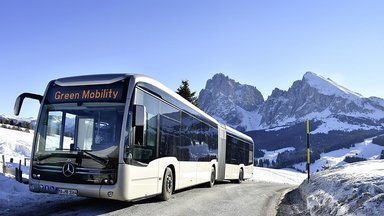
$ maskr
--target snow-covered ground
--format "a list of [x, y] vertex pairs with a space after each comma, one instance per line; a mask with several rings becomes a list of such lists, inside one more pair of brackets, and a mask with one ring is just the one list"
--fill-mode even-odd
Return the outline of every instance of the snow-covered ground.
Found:
[[297, 171], [290, 169], [274, 169], [259, 167], [254, 167], [254, 169], [252, 181], [263, 182], [269, 182], [285, 184], [296, 185], [300, 185], [303, 181], [303, 180], [307, 178], [307, 175]]
[[307, 206], [311, 215], [383, 215], [384, 211], [384, 160], [372, 160], [345, 165], [314, 174], [311, 178], [309, 182], [305, 181], [299, 188], [302, 194], [306, 195]]
[[[39, 193], [33, 193], [29, 191], [28, 185], [16, 182], [13, 176], [2, 173], [2, 162], [0, 162], [0, 215], [5, 214], [10, 214], [11, 209], [20, 208], [27, 208], [27, 203], [36, 202], [42, 203], [51, 202], [67, 199], [82, 199], [77, 197], [71, 197]], [[0, 127], [0, 155], [5, 155], [7, 163], [6, 164], [9, 168], [18, 166], [15, 164], [10, 164], [9, 159], [14, 157], [14, 162], [18, 163], [19, 159], [23, 161], [24, 158], [29, 158], [31, 153], [31, 147], [33, 136], [33, 130], [29, 133], [14, 130], [6, 129]], [[294, 185], [299, 185], [305, 177], [305, 175], [293, 170], [278, 170], [255, 167], [254, 170], [254, 175], [252, 181], [265, 182], [271, 182]], [[29, 173], [28, 167], [22, 167], [24, 173]], [[28, 178], [27, 174], [22, 176]]]
[[[16, 182], [12, 176], [3, 174], [0, 168], [0, 215], [5, 214], [10, 214], [11, 209], [18, 208], [28, 208], [27, 203], [35, 202], [39, 202], [43, 203], [48, 202], [53, 202], [68, 199], [82, 199], [79, 197], [75, 197], [63, 196], [51, 194], [37, 193], [33, 193], [29, 191], [28, 185]], [[266, 168], [254, 167], [254, 175], [251, 181], [262, 182], [269, 182], [294, 185], [299, 185], [307, 176], [303, 174], [294, 170], [282, 170], [270, 169]]]
[[[324, 170], [329, 168], [346, 164], [344, 161], [345, 157], [349, 156], [353, 156], [363, 158], [370, 160], [379, 159], [382, 150], [384, 150], [384, 147], [372, 143], [372, 138], [370, 138], [361, 143], [355, 144], [355, 147], [341, 149], [322, 154], [320, 159], [311, 164], [311, 173]], [[306, 163], [294, 164], [294, 168], [302, 171], [306, 171]]]
[[[34, 132], [32, 129], [29, 133], [15, 130], [8, 129], [0, 127], [0, 155], [4, 155], [18, 159], [29, 158], [31, 153], [32, 143]], [[6, 125], [10, 127], [12, 126], [8, 125]], [[1, 127], [3, 125], [1, 124], [0, 124]]]

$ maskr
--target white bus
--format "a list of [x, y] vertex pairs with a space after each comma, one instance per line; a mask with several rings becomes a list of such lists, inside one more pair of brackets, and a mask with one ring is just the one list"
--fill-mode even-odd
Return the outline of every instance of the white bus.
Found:
[[251, 138], [220, 123], [157, 81], [144, 75], [128, 74], [107, 74], [103, 75], [92, 75], [63, 78], [51, 81], [47, 86], [44, 96], [24, 92], [16, 99], [14, 112], [18, 116], [24, 98], [38, 99], [41, 105], [34, 137], [31, 159], [29, 185], [30, 191], [37, 192], [103, 198], [130, 201], [157, 195], [163, 200], [168, 200], [174, 191], [195, 185], [205, 183], [211, 188], [217, 179], [240, 182], [252, 176], [253, 168], [253, 142]]

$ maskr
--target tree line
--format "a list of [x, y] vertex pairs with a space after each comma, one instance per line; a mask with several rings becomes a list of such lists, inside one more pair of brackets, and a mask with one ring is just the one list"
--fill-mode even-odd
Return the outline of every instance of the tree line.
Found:
[[2, 118], [0, 118], [0, 123], [2, 128], [16, 130], [26, 132], [28, 132], [28, 134], [33, 127], [31, 123], [32, 122], [24, 121], [18, 121], [14, 119]]

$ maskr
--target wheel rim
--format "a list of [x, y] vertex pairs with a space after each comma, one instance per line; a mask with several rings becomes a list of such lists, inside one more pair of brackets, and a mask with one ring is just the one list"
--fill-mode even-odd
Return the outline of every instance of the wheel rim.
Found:
[[212, 169], [211, 176], [211, 183], [213, 183], [215, 178], [215, 171], [216, 170]]
[[170, 193], [172, 192], [172, 188], [173, 182], [172, 177], [169, 173], [169, 175], [167, 175], [166, 182], [166, 190], [169, 194]]

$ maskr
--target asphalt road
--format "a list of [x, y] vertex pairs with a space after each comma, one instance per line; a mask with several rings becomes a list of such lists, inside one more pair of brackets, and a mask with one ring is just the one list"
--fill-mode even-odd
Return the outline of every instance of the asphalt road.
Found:
[[171, 215], [194, 216], [205, 215], [213, 216], [218, 215], [222, 216], [251, 215], [255, 216], [260, 215], [276, 215], [276, 208], [284, 194], [295, 187], [290, 185], [273, 183], [251, 182], [243, 182], [242, 184], [228, 183], [223, 183], [217, 184], [212, 188], [207, 188], [203, 186], [198, 186], [179, 191], [174, 194], [171, 199], [165, 202], [152, 198], [135, 202], [124, 202], [108, 200], [87, 198], [71, 198], [41, 203], [35, 201], [28, 203], [29, 208], [15, 209], [8, 211], [13, 215], [112, 215], [134, 215], [136, 216]]

